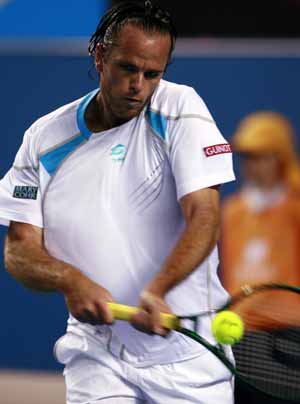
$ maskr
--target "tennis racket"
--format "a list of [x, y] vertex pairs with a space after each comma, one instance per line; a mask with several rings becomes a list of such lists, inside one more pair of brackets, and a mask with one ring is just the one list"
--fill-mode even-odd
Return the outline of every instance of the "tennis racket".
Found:
[[[223, 306], [217, 309], [186, 316], [177, 316], [165, 313], [161, 313], [161, 324], [166, 328], [174, 330], [183, 334], [198, 342], [219, 358], [238, 380], [250, 388], [274, 398], [296, 402], [300, 402], [300, 288], [281, 284], [264, 284], [255, 286], [249, 286], [245, 285], [240, 293], [234, 296]], [[223, 310], [230, 310], [238, 314], [244, 322], [245, 334], [241, 341], [233, 346], [235, 364], [228, 358], [223, 350], [223, 346], [217, 343], [213, 345], [196, 332], [198, 320], [206, 316], [212, 317]], [[127, 306], [110, 303], [110, 307], [116, 319], [129, 321], [133, 314], [137, 313], [140, 309], [136, 307]], [[183, 327], [184, 320], [190, 320], [193, 325], [193, 330]]]

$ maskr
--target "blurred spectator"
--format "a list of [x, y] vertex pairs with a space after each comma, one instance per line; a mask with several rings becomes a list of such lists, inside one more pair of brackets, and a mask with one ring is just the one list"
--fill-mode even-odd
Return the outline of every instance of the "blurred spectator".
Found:
[[[233, 137], [233, 148], [239, 155], [241, 160], [242, 182], [241, 189], [235, 194], [225, 200], [223, 208], [223, 221], [221, 250], [222, 276], [223, 284], [230, 294], [240, 291], [242, 285], [272, 282], [300, 285], [300, 172], [293, 144], [294, 131], [288, 120], [278, 113], [268, 112], [258, 112], [250, 115], [242, 121]], [[259, 393], [244, 390], [243, 386], [237, 383], [235, 387], [235, 404], [255, 404], [259, 403], [272, 404], [284, 402], [265, 397]], [[238, 349], [247, 351], [247, 343], [242, 341]], [[268, 372], [264, 367], [262, 358], [261, 363], [263, 372]], [[253, 358], [257, 367], [259, 358]], [[267, 343], [263, 338], [262, 343]]]
[[223, 209], [223, 220], [221, 252], [222, 256], [222, 277], [225, 288], [232, 294], [238, 291], [243, 284], [254, 284], [264, 282], [277, 282], [300, 285], [300, 202], [299, 198], [300, 182], [300, 172], [293, 144], [294, 131], [287, 119], [278, 113], [268, 112], [257, 112], [248, 116], [242, 121], [233, 137], [233, 148], [241, 156], [241, 168], [243, 180], [241, 189], [225, 201]]

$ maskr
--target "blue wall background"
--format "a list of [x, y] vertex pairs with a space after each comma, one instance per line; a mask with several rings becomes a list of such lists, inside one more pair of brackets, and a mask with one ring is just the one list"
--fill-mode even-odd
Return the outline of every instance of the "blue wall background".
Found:
[[[299, 125], [300, 59], [284, 58], [177, 58], [170, 66], [166, 76], [169, 80], [192, 85], [205, 100], [225, 137], [230, 138], [239, 120], [250, 112], [260, 109], [271, 109], [285, 114], [291, 121], [297, 131]], [[19, 56], [0, 56], [1, 106], [0, 176], [4, 175], [12, 163], [16, 152], [21, 142], [24, 130], [37, 118], [59, 106], [81, 96], [97, 86], [97, 80], [91, 80], [87, 74], [92, 61], [85, 57]], [[64, 332], [67, 315], [62, 295], [54, 294], [41, 294], [28, 291], [11, 279], [0, 264], [0, 304], [1, 311], [0, 332], [0, 368], [19, 368], [56, 369], [60, 368], [52, 356], [52, 347], [56, 339]], [[5, 230], [2, 226], [0, 230], [0, 262], [3, 262], [2, 252]], [[224, 195], [235, 190], [236, 182], [224, 187]]]
[[101, 16], [110, 4], [110, 0], [89, 0], [85, 2], [81, 0], [45, 0], [41, 1], [33, 0], [3, 0], [0, 3], [0, 35], [2, 38], [11, 37], [19, 37], [22, 39], [32, 37], [48, 37], [89, 36], [91, 33], [91, 27], [95, 27], [98, 23], [100, 14]]

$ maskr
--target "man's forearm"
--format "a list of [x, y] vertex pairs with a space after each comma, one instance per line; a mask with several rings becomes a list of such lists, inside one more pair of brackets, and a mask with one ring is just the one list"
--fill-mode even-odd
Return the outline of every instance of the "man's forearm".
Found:
[[175, 247], [165, 262], [159, 273], [154, 278], [146, 288], [146, 291], [162, 297], [171, 289], [182, 281], [193, 272], [195, 268], [205, 260], [216, 244], [218, 236], [219, 221], [217, 217], [213, 216], [206, 218], [196, 218], [189, 223], [177, 243]]
[[44, 248], [34, 243], [31, 244], [17, 241], [10, 241], [7, 239], [5, 243], [5, 264], [8, 272], [17, 280], [27, 287], [34, 290], [47, 292], [58, 291], [65, 291], [70, 283], [70, 278], [73, 277], [80, 276], [80, 272], [70, 265], [56, 259], [48, 254]]
[[111, 324], [113, 321], [113, 315], [106, 302], [114, 302], [112, 295], [108, 290], [90, 279], [78, 269], [49, 255], [44, 246], [43, 231], [38, 227], [28, 224], [15, 222], [11, 222], [9, 227], [8, 234], [5, 245], [5, 262], [8, 272], [18, 281], [28, 288], [39, 291], [48, 292], [57, 291], [63, 294], [69, 311], [73, 317], [82, 322], [94, 325], [99, 324]]

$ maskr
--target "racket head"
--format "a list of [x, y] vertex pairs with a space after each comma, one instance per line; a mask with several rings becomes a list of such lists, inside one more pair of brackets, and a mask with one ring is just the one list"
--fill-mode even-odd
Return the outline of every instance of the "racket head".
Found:
[[212, 345], [195, 332], [184, 328], [179, 329], [182, 333], [200, 343], [217, 356], [232, 373], [249, 389], [258, 391], [267, 396], [291, 402], [300, 402], [300, 288], [289, 285], [271, 283], [273, 284], [245, 285], [238, 294], [234, 296], [224, 305], [217, 310], [211, 310], [194, 315], [180, 317], [192, 321], [197, 328], [196, 322], [204, 316], [210, 315], [213, 319], [213, 314], [227, 310], [233, 311], [240, 316], [244, 324], [245, 330], [244, 338], [232, 347], [236, 363], [231, 362], [219, 344]]
[[300, 288], [288, 285], [275, 284], [252, 285], [254, 286], [245, 285], [240, 293], [232, 298], [221, 310], [225, 309], [234, 311], [242, 318], [245, 329], [245, 334], [241, 341], [233, 346], [233, 351], [236, 364], [236, 376], [249, 385], [270, 396], [291, 402], [300, 402]]

